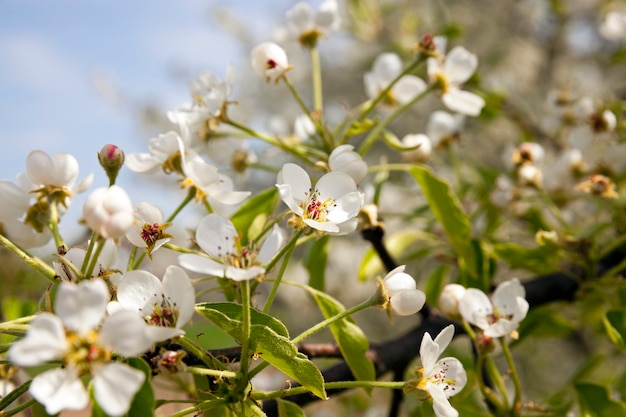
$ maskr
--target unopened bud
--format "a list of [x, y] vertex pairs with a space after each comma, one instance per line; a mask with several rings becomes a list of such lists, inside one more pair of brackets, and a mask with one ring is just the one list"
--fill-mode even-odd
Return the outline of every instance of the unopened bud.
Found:
[[458, 284], [448, 284], [443, 289], [439, 297], [438, 306], [441, 312], [449, 318], [459, 320], [461, 316], [459, 309], [459, 303], [465, 292], [466, 288]]
[[109, 180], [109, 185], [115, 184], [117, 176], [124, 163], [125, 157], [124, 152], [118, 147], [111, 144], [106, 144], [98, 154], [98, 161], [105, 171]]

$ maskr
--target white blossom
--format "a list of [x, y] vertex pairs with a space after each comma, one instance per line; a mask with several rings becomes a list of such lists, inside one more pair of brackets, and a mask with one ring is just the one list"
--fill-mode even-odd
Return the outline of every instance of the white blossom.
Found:
[[133, 225], [126, 234], [126, 238], [134, 245], [141, 248], [146, 248], [148, 253], [150, 254], [157, 250], [171, 239], [171, 236], [164, 233], [164, 229], [170, 225], [165, 221], [163, 213], [158, 207], [150, 203], [143, 202], [138, 204], [135, 213], [135, 220]]
[[88, 226], [102, 237], [117, 239], [123, 236], [132, 227], [134, 220], [134, 216], [132, 204], [128, 195], [124, 189], [116, 185], [99, 188], [93, 191], [87, 198], [84, 203], [83, 210], [83, 216]]
[[357, 223], [356, 217], [363, 205], [364, 195], [357, 190], [357, 186], [352, 177], [342, 172], [331, 172], [324, 175], [320, 178], [314, 188], [311, 185], [311, 179], [304, 169], [295, 164], [287, 163], [277, 175], [277, 187], [282, 200], [291, 210], [294, 214], [294, 225], [298, 228], [307, 226], [324, 233], [335, 234], [346, 234], [356, 229]]
[[609, 40], [614, 41], [626, 38], [626, 13], [621, 12], [617, 11], [610, 11], [606, 16], [599, 28], [599, 32], [605, 39]]
[[290, 68], [286, 52], [279, 46], [272, 42], [266, 42], [258, 45], [251, 50], [251, 63], [254, 70], [259, 76], [264, 77], [268, 81], [272, 80], [277, 82]]
[[404, 272], [406, 265], [402, 265], [389, 272], [384, 278], [383, 283], [389, 299], [389, 304], [392, 311], [397, 314], [403, 316], [412, 315], [421, 310], [425, 303], [426, 297], [423, 291], [416, 289], [416, 283], [413, 277]]
[[368, 168], [367, 164], [358, 153], [353, 150], [354, 146], [346, 144], [345, 145], [341, 145], [334, 149], [329, 156], [328, 163], [331, 171], [340, 172], [344, 172], [352, 177], [354, 181], [358, 184], [364, 179], [367, 174]]
[[[372, 71], [364, 74], [364, 80], [367, 96], [371, 99], [375, 98], [390, 85], [392, 81], [400, 75], [403, 70], [403, 65], [399, 56], [393, 53], [383, 53], [377, 57], [373, 65]], [[388, 107], [407, 103], [426, 90], [426, 83], [420, 78], [413, 75], [404, 75], [393, 85], [388, 94], [384, 97], [383, 104], [388, 106]]]
[[403, 137], [401, 141], [402, 145], [407, 148], [412, 147], [413, 149], [403, 152], [403, 156], [406, 160], [414, 162], [419, 162], [427, 160], [432, 155], [432, 144], [431, 140], [427, 135], [420, 133], [416, 134], [408, 134]]
[[54, 313], [41, 313], [31, 323], [25, 337], [14, 343], [8, 351], [8, 359], [16, 365], [27, 367], [40, 365], [53, 360], [61, 360], [64, 366], [45, 371], [34, 378], [29, 390], [32, 396], [45, 407], [48, 414], [56, 414], [65, 409], [79, 410], [88, 406], [89, 396], [80, 378], [91, 374], [95, 398], [102, 409], [109, 415], [116, 417], [127, 413], [133, 398], [145, 379], [144, 373], [121, 363], [111, 361], [111, 354], [116, 353], [123, 356], [135, 356], [148, 350], [153, 343], [147, 332], [145, 323], [135, 312], [121, 311], [105, 317], [106, 306], [110, 296], [106, 285], [102, 279], [84, 280], [78, 285], [64, 281], [59, 285], [54, 304]]
[[316, 11], [308, 3], [300, 2], [294, 5], [291, 9], [286, 12], [287, 26], [288, 31], [291, 37], [298, 40], [304, 46], [308, 47], [315, 46], [319, 37], [326, 37], [333, 31], [337, 30], [341, 24], [341, 20], [339, 14], [338, 5], [336, 0], [325, 0]]
[[231, 221], [216, 214], [209, 214], [200, 221], [196, 231], [196, 242], [211, 258], [192, 254], [184, 254], [179, 256], [180, 265], [194, 272], [228, 278], [237, 281], [249, 280], [261, 277], [266, 273], [265, 266], [284, 244], [284, 235], [278, 226], [273, 227], [259, 248], [255, 242], [248, 242], [247, 245], [242, 244], [240, 235]]
[[519, 323], [527, 314], [529, 305], [525, 298], [525, 291], [518, 279], [513, 279], [499, 284], [493, 294], [493, 301], [481, 290], [473, 288], [468, 288], [460, 301], [459, 309], [464, 320], [482, 329], [486, 336], [494, 338], [510, 335], [515, 336]]

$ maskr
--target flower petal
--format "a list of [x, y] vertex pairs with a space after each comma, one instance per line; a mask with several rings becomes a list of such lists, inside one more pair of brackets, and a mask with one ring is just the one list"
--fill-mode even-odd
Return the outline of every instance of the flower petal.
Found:
[[[277, 177], [277, 185], [286, 184], [290, 186], [291, 195], [297, 202], [301, 202], [304, 200], [305, 196], [311, 189], [311, 181], [309, 176], [304, 169], [297, 165], [292, 163], [286, 163], [278, 174]], [[282, 189], [279, 186], [279, 191]], [[281, 197], [282, 199], [282, 192]]]
[[478, 63], [477, 57], [462, 46], [455, 46], [446, 56], [443, 65], [443, 71], [447, 79], [450, 83], [458, 85], [463, 83], [469, 79], [476, 70]]
[[525, 299], [525, 290], [517, 278], [512, 279], [499, 284], [493, 294], [493, 304], [498, 308], [498, 312], [502, 315], [511, 316], [516, 313], [518, 305], [517, 300], [518, 297]]
[[55, 415], [64, 409], [77, 410], [82, 410], [89, 404], [89, 400], [87, 392], [82, 382], [72, 368], [59, 368], [47, 371], [39, 375], [34, 378], [29, 389], [30, 394], [40, 403], [44, 405], [48, 414]]
[[436, 337], [434, 341], [439, 347], [439, 352], [442, 353], [447, 347], [452, 340], [454, 333], [454, 325], [449, 325], [443, 329]]
[[126, 273], [123, 277], [117, 288], [117, 301], [126, 309], [138, 313], [143, 316], [151, 313], [153, 303], [160, 303], [163, 292], [161, 281], [155, 276], [149, 272], [142, 270], [133, 270]]
[[421, 342], [420, 349], [420, 359], [426, 376], [430, 374], [435, 365], [440, 353], [438, 345], [434, 342], [431, 336], [428, 332], [425, 332]]
[[392, 95], [398, 103], [403, 104], [407, 103], [425, 91], [427, 87], [425, 82], [419, 77], [412, 75], [403, 76], [393, 87], [391, 91]]
[[25, 337], [13, 344], [8, 351], [8, 357], [11, 362], [20, 366], [35, 366], [51, 360], [61, 358], [68, 348], [68, 346], [62, 321], [57, 317], [49, 313], [42, 313], [31, 322], [28, 332]]
[[433, 400], [433, 409], [437, 417], [458, 417], [459, 415], [458, 411], [452, 407], [443, 391], [440, 386], [436, 385], [432, 383], [427, 383], [427, 389]]
[[468, 116], [478, 116], [485, 104], [485, 101], [479, 96], [475, 94], [455, 88], [450, 88], [447, 92], [443, 94], [442, 99], [443, 103], [451, 110]]
[[95, 398], [100, 407], [109, 415], [113, 417], [121, 416], [127, 413], [130, 407], [133, 398], [140, 388], [145, 379], [144, 373], [127, 365], [121, 363], [113, 362], [104, 366], [95, 374], [93, 379], [94, 393]]
[[67, 328], [76, 332], [82, 335], [87, 333], [100, 324], [105, 313], [107, 304], [110, 298], [108, 288], [105, 282], [101, 279], [92, 279], [94, 280], [83, 281], [78, 285], [67, 282], [62, 282], [58, 289], [54, 305], [54, 310]]
[[195, 293], [194, 288], [188, 276], [184, 270], [178, 266], [172, 265], [167, 268], [162, 281], [164, 296], [171, 300], [175, 307], [179, 309], [179, 314], [176, 327], [180, 328], [190, 320], [194, 312], [195, 300]]
[[284, 233], [280, 227], [276, 223], [269, 234], [265, 239], [261, 247], [257, 256], [257, 260], [262, 264], [265, 264], [271, 260], [273, 256], [277, 253], [284, 243], [285, 239]]
[[394, 295], [390, 299], [391, 308], [397, 315], [406, 316], [415, 314], [422, 309], [425, 303], [426, 297], [424, 293], [421, 290], [413, 289], [411, 290], [405, 290]]
[[224, 265], [206, 257], [193, 254], [181, 254], [178, 258], [179, 263], [182, 267], [191, 271], [203, 274], [222, 277], [225, 267]]
[[205, 252], [214, 257], [221, 258], [226, 254], [234, 251], [235, 239], [238, 238], [238, 233], [231, 221], [223, 217], [216, 214], [210, 214], [201, 219], [196, 231], [196, 242]]
[[99, 343], [108, 348], [123, 356], [129, 357], [138, 355], [149, 350], [155, 341], [149, 337], [147, 330], [147, 325], [142, 318], [138, 315], [136, 311], [122, 310], [107, 316], [101, 328], [99, 335]]
[[468, 288], [461, 299], [459, 305], [459, 309], [460, 313], [465, 320], [475, 325], [484, 330], [488, 328], [490, 324], [487, 316], [493, 314], [493, 307], [489, 299], [486, 294], [479, 290], [474, 288]]

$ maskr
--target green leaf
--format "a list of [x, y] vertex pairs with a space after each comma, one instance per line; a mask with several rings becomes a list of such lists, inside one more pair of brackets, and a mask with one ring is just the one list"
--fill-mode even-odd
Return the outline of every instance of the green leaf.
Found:
[[[288, 331], [283, 323], [273, 317], [252, 309], [251, 311], [250, 350], [293, 379], [309, 389], [316, 396], [325, 399], [324, 381], [318, 368], [302, 354], [298, 352], [296, 347], [289, 339]], [[242, 316], [242, 306], [234, 303], [204, 303], [196, 305], [196, 311], [204, 316], [241, 343], [243, 343]]]
[[247, 240], [244, 240], [244, 244], [249, 240], [253, 240], [258, 238], [266, 223], [268, 218], [275, 209], [279, 201], [277, 187], [272, 187], [250, 198], [231, 216], [231, 220], [237, 231], [244, 233]]
[[[366, 355], [369, 348], [369, 343], [368, 339], [364, 333], [349, 316], [334, 322], [329, 327], [350, 369], [357, 380], [370, 381], [376, 378], [374, 366], [372, 362]], [[311, 288], [306, 289], [312, 294], [322, 313], [326, 319], [341, 313], [345, 310], [344, 306], [338, 301], [329, 295]]]
[[372, 129], [378, 122], [378, 116], [374, 119], [366, 119], [362, 121], [356, 121], [352, 122], [348, 128], [345, 133], [345, 137], [350, 137], [350, 136], [362, 134]]
[[[256, 324], [251, 326], [250, 333], [250, 349], [279, 370], [307, 388], [315, 395], [322, 399], [327, 399], [324, 387], [324, 381], [321, 373], [314, 363], [309, 360], [305, 355], [299, 352], [294, 344], [287, 338], [274, 332], [272, 329], [266, 326]], [[235, 334], [232, 335], [236, 338]]]
[[424, 292], [426, 295], [427, 302], [429, 305], [436, 306], [440, 294], [444, 287], [449, 281], [445, 278], [448, 274], [449, 269], [448, 265], [441, 264], [433, 271], [426, 281]]
[[[242, 316], [242, 306], [236, 303], [222, 302], [211, 302], [207, 303], [198, 303], [195, 308], [198, 313], [204, 316], [214, 323], [224, 331], [232, 336], [241, 343], [241, 337], [235, 337], [233, 334], [238, 328], [240, 332]], [[251, 308], [251, 324], [256, 324], [268, 327], [278, 334], [287, 338], [289, 337], [288, 331], [284, 324], [279, 320], [273, 317]]]
[[567, 319], [558, 313], [558, 306], [550, 305], [535, 308], [529, 311], [527, 317], [522, 320], [518, 329], [519, 337], [514, 343], [518, 343], [525, 338], [530, 336], [540, 338], [562, 338], [571, 334], [575, 329], [574, 325]]
[[154, 414], [154, 408], [155, 396], [152, 388], [151, 377], [152, 376], [150, 366], [143, 360], [139, 358], [131, 358], [126, 361], [130, 366], [143, 372], [146, 377], [143, 384], [135, 395], [132, 402], [127, 416], [131, 417], [134, 416], [150, 416]]
[[[478, 278], [476, 274], [477, 268], [475, 256], [475, 250], [472, 243], [472, 233], [470, 221], [464, 212], [458, 199], [447, 182], [439, 178], [426, 166], [415, 165], [409, 169], [411, 174], [420, 187], [435, 217], [445, 230], [452, 247], [459, 258], [460, 267], [469, 272], [471, 277]], [[468, 286], [476, 286], [477, 283], [467, 282]]]
[[491, 246], [495, 256], [508, 263], [511, 268], [516, 269], [524, 269], [539, 274], [545, 274], [558, 269], [558, 263], [560, 259], [558, 255], [559, 247], [550, 245], [532, 248], [528, 248], [524, 246], [514, 243], [495, 243]]
[[328, 255], [329, 236], [326, 235], [314, 242], [309, 251], [304, 261], [304, 265], [309, 273], [309, 285], [314, 288], [324, 292], [325, 286], [325, 271]]
[[575, 383], [575, 387], [578, 397], [580, 417], [622, 417], [626, 416], [626, 403], [612, 399], [609, 395], [609, 390], [604, 386], [588, 383]]
[[292, 402], [284, 400], [277, 399], [278, 411], [278, 417], [305, 417], [303, 410], [299, 406]]
[[[401, 231], [387, 236], [385, 243], [388, 251], [392, 257], [402, 263], [402, 259], [404, 259], [406, 254], [410, 252], [408, 249], [418, 241], [427, 238], [423, 232], [407, 231]], [[358, 273], [358, 279], [362, 282], [374, 278], [379, 275], [385, 275], [384, 268], [376, 252], [371, 248], [363, 257]]]
[[626, 349], [626, 310], [611, 310], [606, 313], [603, 319], [604, 326], [609, 337], [612, 341], [622, 349]]

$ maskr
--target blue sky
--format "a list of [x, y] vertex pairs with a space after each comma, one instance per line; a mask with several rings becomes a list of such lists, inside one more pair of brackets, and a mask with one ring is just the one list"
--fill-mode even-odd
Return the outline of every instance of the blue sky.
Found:
[[[41, 149], [49, 153], [67, 151], [76, 156], [81, 164], [81, 173], [96, 171], [87, 166], [101, 146], [107, 143], [124, 144], [128, 151], [145, 151], [148, 138], [144, 138], [130, 103], [153, 103], [169, 110], [188, 100], [187, 80], [173, 75], [176, 69], [183, 69], [192, 76], [206, 69], [223, 77], [228, 64], [234, 64], [237, 71], [248, 71], [247, 53], [240, 43], [214, 22], [211, 11], [216, 7], [227, 7], [245, 23], [248, 30], [259, 35], [259, 42], [270, 39], [272, 24], [282, 20], [283, 13], [295, 2], [285, 0], [257, 1], [235, 0], [140, 0], [126, 1], [94, 0], [0, 0], [0, 142], [6, 148], [0, 154], [0, 179], [14, 180], [16, 174], [24, 169], [25, 158], [32, 149]], [[109, 82], [121, 95], [103, 94], [95, 85], [106, 86]]]

